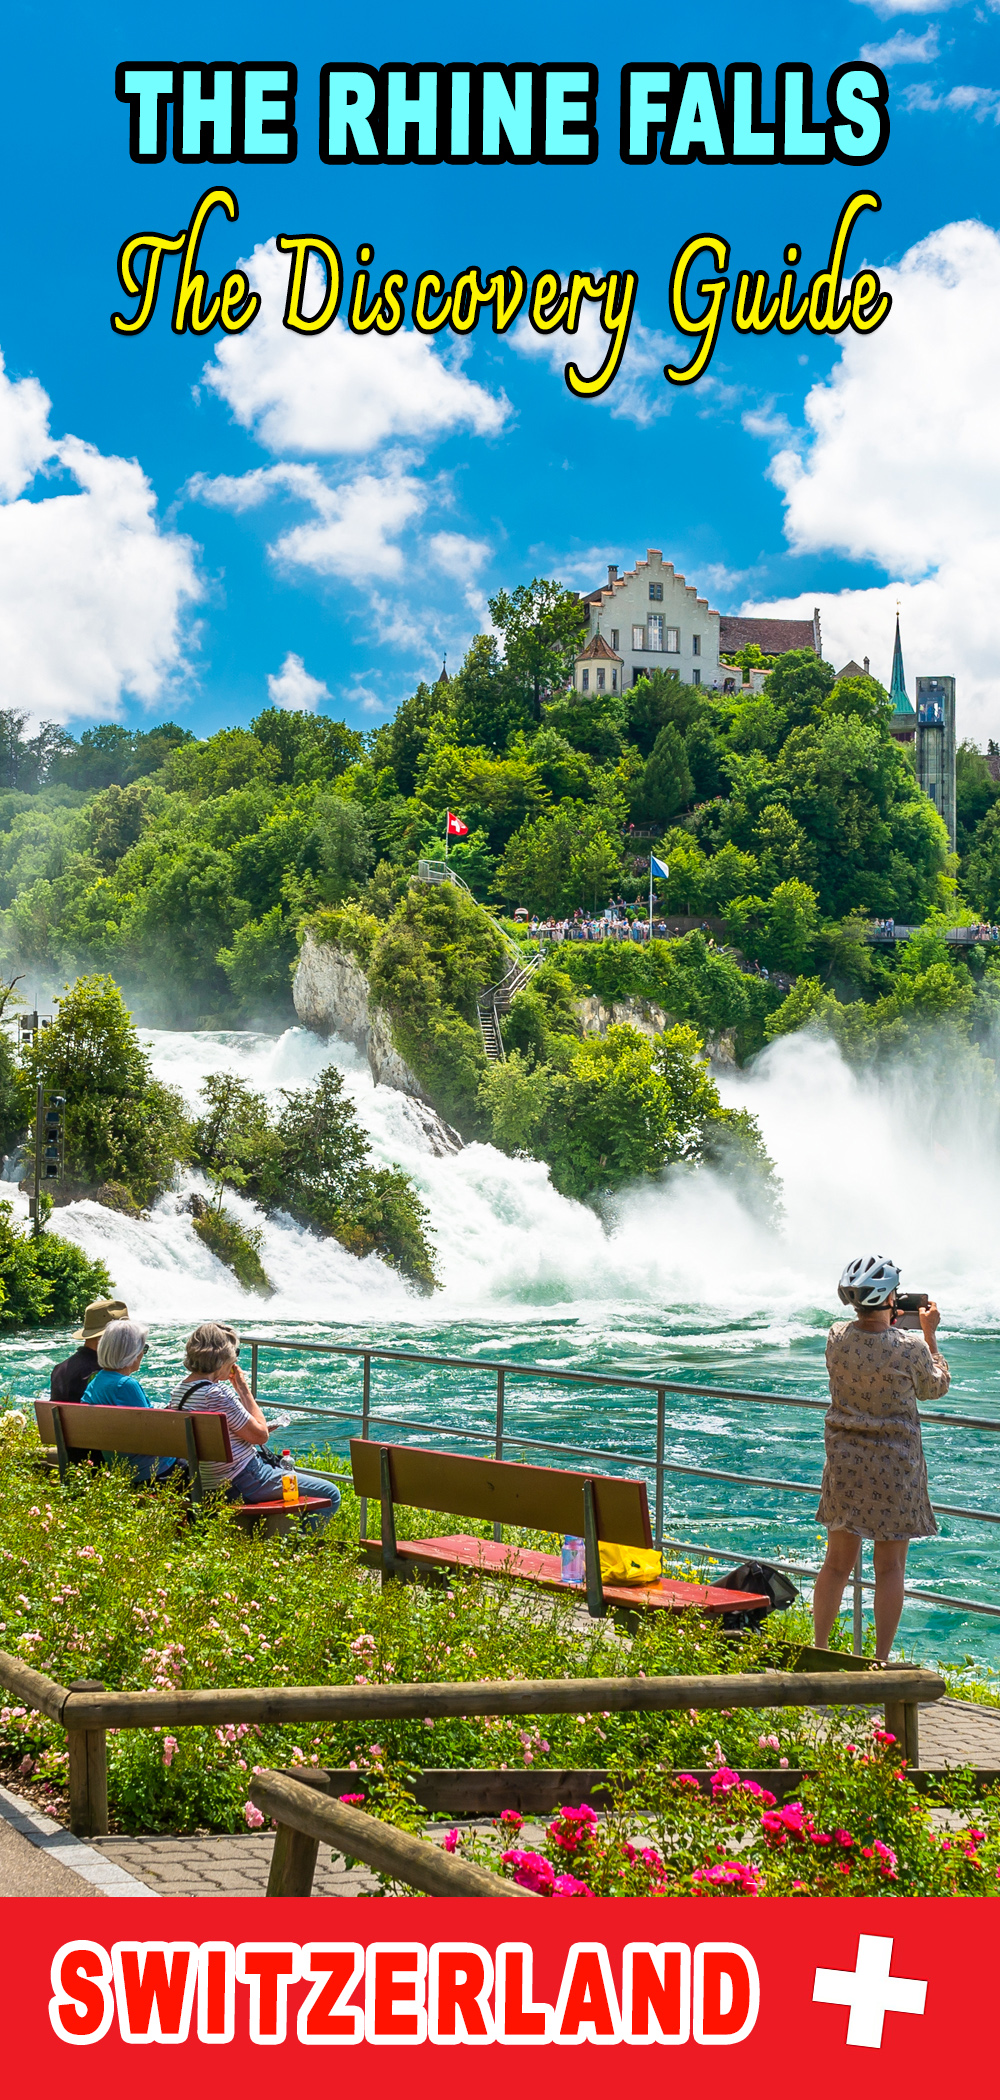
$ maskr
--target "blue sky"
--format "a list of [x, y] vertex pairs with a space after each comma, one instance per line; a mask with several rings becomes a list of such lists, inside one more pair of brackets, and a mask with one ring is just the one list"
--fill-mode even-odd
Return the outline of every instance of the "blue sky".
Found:
[[[500, 41], [472, 39], [467, 11], [430, 4], [419, 17], [393, 4], [343, 29], [328, 8], [213, 5], [80, 10], [24, 5], [8, 25], [9, 75], [28, 87], [4, 112], [5, 249], [0, 301], [0, 690], [3, 704], [71, 722], [178, 718], [200, 731], [251, 717], [269, 697], [315, 704], [370, 728], [447, 655], [454, 669], [493, 589], [543, 572], [585, 588], [656, 544], [720, 607], [819, 602], [833, 660], [866, 653], [887, 678], [896, 600], [902, 601], [907, 670], [955, 670], [966, 730], [1000, 731], [992, 609], [1000, 526], [1000, 427], [993, 374], [1000, 305], [997, 175], [1000, 11], [976, 3], [937, 9], [833, 0], [756, 11], [708, 0], [692, 33], [641, 35], [636, 15], [594, 7], [508, 6]], [[375, 246], [375, 268], [543, 267], [638, 270], [638, 319], [622, 377], [601, 401], [573, 400], [553, 356], [525, 336], [418, 339], [297, 339], [278, 327], [284, 269], [265, 253], [251, 269], [266, 301], [260, 319], [239, 339], [173, 337], [165, 303], [141, 339], [113, 335], [118, 245], [142, 226], [175, 232], [212, 179], [229, 183], [240, 201], [239, 225], [212, 224], [202, 254], [212, 278], [286, 231], [322, 232], [352, 265], [358, 241]], [[593, 59], [600, 69], [598, 162], [581, 168], [323, 167], [316, 151], [318, 73], [324, 60]], [[757, 60], [769, 99], [778, 62], [807, 60], [818, 82], [859, 53], [879, 55], [892, 86], [890, 147], [871, 169], [624, 167], [617, 154], [618, 75], [625, 61]], [[806, 270], [822, 266], [841, 203], [868, 184], [883, 198], [881, 215], [862, 222], [850, 255], [887, 272], [897, 305], [876, 338], [739, 338], [726, 322], [708, 381], [676, 391], [660, 375], [672, 345], [666, 279], [683, 238], [708, 229], [731, 241], [734, 267], [779, 269], [785, 243], [801, 243]], [[290, 167], [133, 166], [113, 75], [119, 60], [291, 59], [299, 68], [299, 159]]]

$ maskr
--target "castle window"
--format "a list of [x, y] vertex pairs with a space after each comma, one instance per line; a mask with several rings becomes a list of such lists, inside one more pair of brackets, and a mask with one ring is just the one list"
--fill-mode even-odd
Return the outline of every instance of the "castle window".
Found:
[[617, 669], [612, 669], [611, 679], [612, 681], [612, 690], [617, 690]]
[[585, 668], [582, 673], [582, 690], [585, 692], [589, 690], [589, 671]]
[[692, 673], [692, 683], [696, 686], [701, 686], [701, 671], [699, 668], [695, 668]]
[[692, 654], [696, 657], [701, 654], [701, 636], [696, 634], [692, 636]]
[[663, 630], [664, 626], [663, 617], [658, 615], [650, 615], [648, 621], [648, 646], [651, 651], [661, 652], [663, 648]]
[[614, 651], [618, 652], [620, 644], [620, 639], [619, 630], [611, 629], [611, 645]]
[[603, 691], [605, 687], [605, 673], [603, 668], [597, 670], [597, 689]]
[[662, 583], [650, 582], [649, 587], [649, 598], [651, 602], [662, 602], [663, 598], [663, 587]]
[[634, 651], [640, 651], [644, 650], [646, 645], [645, 630], [644, 626], [636, 624], [632, 628], [632, 647]]
[[680, 653], [680, 629], [668, 626], [666, 634], [666, 649], [668, 653]]

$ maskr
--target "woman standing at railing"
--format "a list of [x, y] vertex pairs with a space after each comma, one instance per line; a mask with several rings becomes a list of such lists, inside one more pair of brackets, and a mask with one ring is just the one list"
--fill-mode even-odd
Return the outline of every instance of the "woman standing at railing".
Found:
[[854, 1306], [855, 1318], [832, 1325], [825, 1350], [832, 1398], [825, 1424], [826, 1459], [817, 1519], [828, 1527], [827, 1554], [814, 1588], [813, 1608], [816, 1646], [826, 1649], [863, 1537], [874, 1540], [876, 1656], [887, 1663], [902, 1611], [908, 1540], [938, 1533], [930, 1502], [917, 1401], [942, 1398], [951, 1384], [948, 1366], [937, 1350], [938, 1309], [932, 1302], [919, 1313], [922, 1335], [892, 1324], [900, 1271], [890, 1260], [870, 1255], [848, 1263], [837, 1288], [842, 1303]]

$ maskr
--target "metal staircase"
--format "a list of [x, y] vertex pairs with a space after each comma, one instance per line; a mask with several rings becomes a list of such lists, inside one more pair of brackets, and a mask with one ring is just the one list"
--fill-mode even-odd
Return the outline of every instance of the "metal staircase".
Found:
[[[527, 983], [544, 958], [541, 951], [525, 960], [519, 947], [503, 927], [497, 925], [496, 930], [503, 941], [510, 959], [508, 967], [501, 980], [480, 992], [476, 1001], [481, 1035], [486, 1058], [492, 1062], [504, 1061], [504, 1051], [499, 1017], [509, 1012], [514, 999]], [[417, 879], [431, 884], [452, 883], [472, 895], [468, 884], [444, 861], [421, 860], [418, 864]]]

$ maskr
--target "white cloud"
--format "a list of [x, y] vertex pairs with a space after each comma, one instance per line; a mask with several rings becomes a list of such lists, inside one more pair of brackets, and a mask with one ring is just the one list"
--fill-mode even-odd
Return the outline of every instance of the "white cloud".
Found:
[[[662, 376], [665, 363], [678, 359], [679, 346], [674, 339], [633, 320], [623, 361], [608, 391], [600, 399], [606, 403], [613, 418], [630, 420], [642, 428], [671, 411], [674, 395]], [[571, 361], [588, 378], [600, 370], [607, 357], [611, 339], [601, 327], [598, 306], [593, 302], [583, 301], [577, 334], [571, 336], [560, 330], [548, 335], [539, 335], [524, 317], [514, 327], [509, 341], [520, 354], [547, 363], [562, 381], [565, 365]]]
[[443, 531], [432, 536], [427, 543], [427, 551], [432, 564], [443, 573], [463, 584], [470, 584], [492, 552], [488, 542], [476, 540], [460, 533]]
[[189, 485], [189, 494], [214, 506], [238, 513], [261, 505], [282, 492], [308, 503], [314, 518], [280, 534], [267, 550], [271, 558], [282, 567], [342, 578], [362, 585], [374, 578], [395, 579], [404, 572], [404, 555], [397, 542], [401, 533], [425, 512], [432, 490], [408, 469], [408, 464], [389, 461], [385, 473], [362, 472], [339, 484], [328, 482], [316, 464], [287, 462], [252, 470], [242, 477], [196, 477]]
[[936, 24], [931, 24], [922, 35], [911, 34], [902, 29], [897, 30], [885, 43], [861, 45], [860, 58], [887, 70], [902, 64], [924, 64], [932, 62], [938, 56], [939, 32]]
[[[185, 611], [201, 594], [191, 541], [157, 527], [155, 493], [137, 462], [105, 455], [76, 437], [53, 438], [48, 428], [49, 400], [36, 378], [9, 381], [0, 358], [0, 497], [0, 615], [0, 706], [15, 706], [32, 717], [60, 720], [116, 714], [126, 693], [150, 705], [159, 700], [170, 680], [185, 669]], [[40, 470], [69, 477], [76, 489], [29, 500], [20, 494]]]
[[954, 113], [967, 115], [980, 123], [991, 117], [995, 123], [1000, 123], [1000, 89], [959, 85], [942, 95], [935, 92], [929, 83], [920, 83], [905, 90], [902, 96], [903, 103], [908, 111], [934, 113], [944, 109]]
[[877, 675], [888, 678], [896, 601], [900, 601], [908, 672], [955, 673], [964, 726], [986, 736], [1000, 728], [1000, 673], [996, 637], [996, 577], [1000, 567], [1000, 417], [995, 380], [995, 347], [1000, 331], [1000, 237], [976, 220], [943, 226], [881, 274], [895, 302], [889, 320], [872, 337], [846, 339], [830, 381], [813, 386], [805, 403], [807, 429], [777, 452], [769, 470], [785, 497], [787, 538], [797, 554], [835, 551], [876, 564], [890, 580], [883, 585], [828, 594], [813, 589], [765, 608], [795, 616], [821, 604], [825, 654], [836, 662], [869, 654]]
[[0, 351], [0, 497], [7, 501], [17, 497], [52, 453], [53, 446], [48, 427], [50, 400], [36, 379], [30, 376], [14, 382], [7, 377], [3, 357]]
[[[242, 264], [262, 299], [261, 311], [246, 333], [222, 341], [202, 373], [203, 383], [228, 404], [235, 418], [270, 451], [314, 455], [359, 455], [392, 438], [438, 439], [463, 428], [485, 438], [499, 433], [511, 408], [504, 396], [496, 397], [464, 375], [457, 348], [449, 363], [432, 340], [404, 327], [392, 336], [352, 335], [341, 318], [316, 337], [305, 336], [282, 326], [289, 262], [269, 241]], [[323, 296], [322, 274], [310, 264], [306, 312], [317, 312]]]
[[284, 710], [314, 712], [322, 700], [331, 698], [327, 685], [307, 671], [302, 657], [289, 650], [278, 674], [269, 674], [267, 680], [268, 696], [272, 705]]
[[882, 18], [894, 18], [900, 14], [915, 15], [923, 15], [945, 12], [951, 6], [964, 4], [964, 0], [855, 0], [855, 4], [870, 6], [873, 12]]

